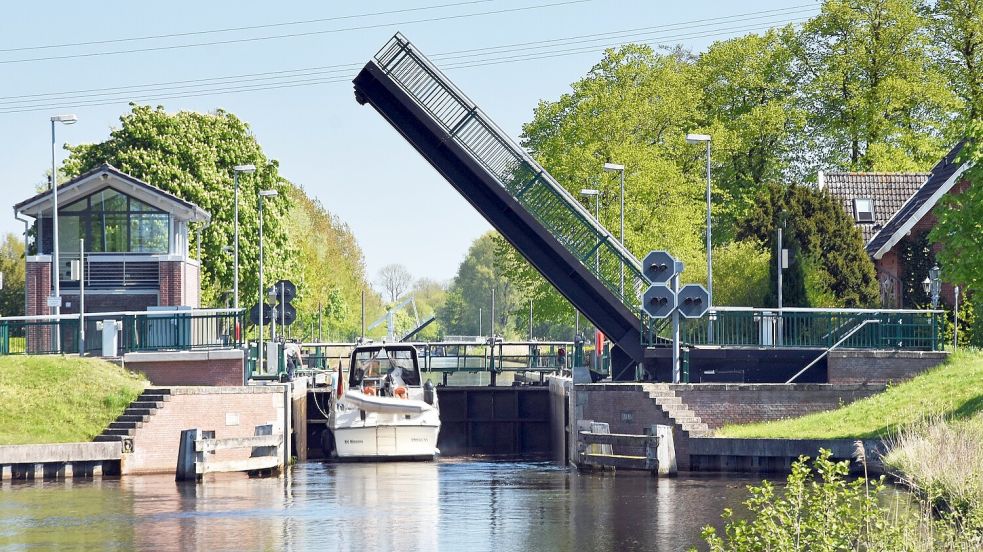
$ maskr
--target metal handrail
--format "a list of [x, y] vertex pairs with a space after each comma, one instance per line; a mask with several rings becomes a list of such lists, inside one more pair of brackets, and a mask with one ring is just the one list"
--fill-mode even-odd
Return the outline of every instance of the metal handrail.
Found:
[[[537, 181], [543, 183], [575, 217], [579, 223], [589, 228], [597, 243], [616, 256], [620, 265], [628, 267], [630, 281], [621, 290], [621, 285], [603, 277], [600, 265], [580, 259], [581, 263], [630, 306], [637, 307], [643, 285], [640, 262], [562, 186], [537, 162], [489, 118], [432, 63], [402, 35], [398, 33], [375, 56], [376, 63], [423, 109], [451, 135], [452, 139], [461, 145], [463, 149], [503, 185], [503, 179], [489, 163], [493, 161], [514, 174], [524, 170], [529, 176], [528, 186], [533, 186]], [[492, 141], [479, 144], [483, 151], [475, 151], [461, 136], [461, 131], [473, 122], [481, 127]], [[424, 75], [404, 70], [400, 64], [409, 58]], [[561, 242], [571, 240], [577, 236], [565, 235], [554, 228], [549, 228]], [[494, 160], [485, 159], [480, 153], [499, 155]], [[503, 151], [496, 153], [492, 147], [493, 143]], [[531, 209], [534, 216], [543, 214]], [[518, 199], [521, 194], [510, 191]], [[571, 249], [572, 243], [563, 243]], [[539, 221], [548, 227], [546, 220]]]
[[790, 384], [801, 375], [827, 355], [834, 349], [843, 343], [862, 328], [868, 324], [873, 324], [880, 323], [880, 320], [872, 319], [868, 319], [863, 321], [845, 335], [838, 341], [827, 349], [821, 354], [784, 383]]
[[776, 314], [782, 312], [788, 312], [793, 313], [800, 312], [807, 313], [880, 314], [944, 314], [946, 311], [939, 309], [875, 309], [853, 308], [822, 308], [788, 307], [779, 308], [753, 307], [714, 306], [709, 311], [710, 313], [719, 312], [744, 312], [767, 313]]

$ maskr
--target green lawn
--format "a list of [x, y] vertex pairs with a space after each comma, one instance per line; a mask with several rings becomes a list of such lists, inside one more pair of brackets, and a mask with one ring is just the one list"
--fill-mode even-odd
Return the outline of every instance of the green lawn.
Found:
[[781, 421], [742, 425], [728, 425], [717, 431], [717, 435], [727, 437], [792, 438], [870, 438], [891, 434], [899, 427], [924, 418], [942, 416], [956, 420], [968, 419], [979, 413], [983, 417], [983, 351], [961, 351], [952, 355], [943, 365], [903, 383], [890, 386], [885, 392], [844, 406], [834, 410]]
[[140, 376], [130, 373], [115, 365], [99, 359], [59, 356], [0, 356], [0, 444], [52, 443], [89, 441], [115, 419], [149, 383]]

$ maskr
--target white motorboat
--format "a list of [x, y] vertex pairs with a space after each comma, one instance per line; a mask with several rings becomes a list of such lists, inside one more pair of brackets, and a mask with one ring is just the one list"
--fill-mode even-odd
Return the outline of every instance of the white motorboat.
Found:
[[423, 383], [416, 348], [410, 345], [382, 343], [356, 346], [352, 354], [348, 374], [338, 373], [328, 415], [328, 426], [330, 430], [332, 456], [341, 459], [433, 459], [438, 452], [437, 439], [440, 426], [439, 409], [435, 387], [430, 381]]

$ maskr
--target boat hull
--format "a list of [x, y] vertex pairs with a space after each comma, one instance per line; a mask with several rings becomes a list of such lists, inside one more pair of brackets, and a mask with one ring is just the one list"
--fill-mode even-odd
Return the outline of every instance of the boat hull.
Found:
[[413, 459], [432, 460], [435, 456], [439, 426], [427, 425], [380, 425], [376, 426], [334, 428], [335, 451], [337, 458], [352, 460], [360, 459], [387, 460]]

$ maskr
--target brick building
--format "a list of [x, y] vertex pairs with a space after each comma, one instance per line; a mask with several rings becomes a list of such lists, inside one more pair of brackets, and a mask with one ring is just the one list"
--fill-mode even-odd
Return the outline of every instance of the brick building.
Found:
[[[58, 186], [59, 269], [63, 314], [78, 313], [80, 282], [72, 277], [71, 262], [79, 259], [80, 238], [85, 240], [85, 312], [141, 311], [153, 306], [200, 306], [200, 264], [189, 256], [189, 224], [208, 223], [210, 215], [199, 207], [129, 175], [108, 164], [104, 164]], [[52, 295], [53, 193], [49, 190], [16, 204], [14, 208], [16, 216], [27, 219], [29, 237], [26, 260], [26, 315], [48, 314], [47, 298]]]
[[[956, 161], [965, 143], [961, 141], [933, 167], [930, 173], [878, 173], [820, 172], [817, 179], [819, 188], [827, 190], [842, 203], [844, 209], [853, 219], [863, 235], [866, 250], [874, 262], [880, 287], [881, 303], [886, 308], [909, 308], [914, 307], [905, 295], [902, 283], [907, 269], [901, 254], [904, 237], [916, 237], [930, 231], [937, 222], [932, 210], [945, 195], [959, 193], [970, 184], [962, 177], [969, 164]], [[952, 305], [954, 292], [951, 284], [943, 283], [941, 296], [944, 301]], [[923, 280], [927, 274], [914, 276], [918, 282]], [[935, 252], [940, 248], [940, 244], [931, 244]]]

